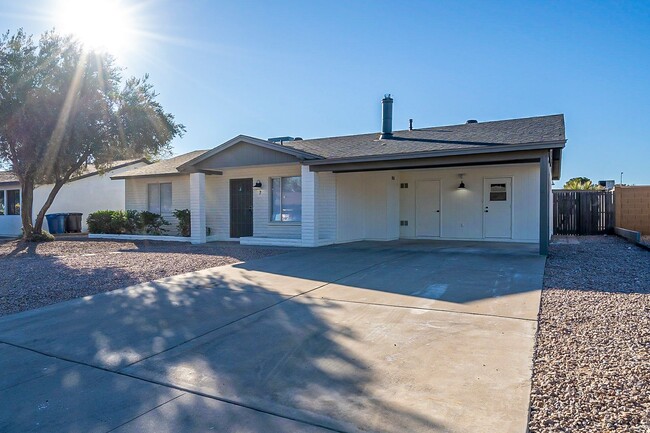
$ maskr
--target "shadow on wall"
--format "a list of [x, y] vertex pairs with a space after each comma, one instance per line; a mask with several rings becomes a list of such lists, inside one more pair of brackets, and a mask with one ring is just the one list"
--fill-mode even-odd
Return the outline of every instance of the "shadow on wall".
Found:
[[[0, 431], [26, 431], [35, 427], [50, 431], [103, 431], [114, 428], [168, 401], [178, 398], [138, 420], [145, 431], [203, 431], [228, 427], [229, 431], [291, 431], [285, 419], [173, 390], [126, 376], [99, 370], [107, 369], [208, 394], [272, 413], [280, 413], [334, 430], [356, 431], [355, 425], [382, 432], [427, 431], [442, 427], [426, 417], [408, 410], [408, 402], [392, 406], [373, 396], [371, 388], [377, 378], [359, 353], [348, 349], [350, 344], [362, 337], [343, 324], [327, 320], [326, 316], [340, 307], [333, 303], [288, 301], [288, 297], [252, 280], [235, 281], [213, 276], [206, 285], [206, 280], [174, 279], [140, 285], [128, 290], [120, 290], [0, 318], [0, 340], [58, 357], [57, 366], [44, 375], [41, 366], [35, 366], [41, 376], [26, 383], [11, 385], [12, 398], [0, 412]], [[310, 431], [304, 423], [292, 431]], [[72, 360], [86, 365], [73, 364], [65, 361]], [[21, 362], [24, 369], [32, 364]], [[390, 420], [390, 426], [381, 420]]]

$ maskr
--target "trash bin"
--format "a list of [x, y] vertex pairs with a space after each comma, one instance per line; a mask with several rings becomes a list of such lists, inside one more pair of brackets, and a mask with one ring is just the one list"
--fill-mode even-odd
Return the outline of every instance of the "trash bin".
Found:
[[60, 234], [65, 233], [65, 214], [57, 213], [53, 214], [47, 214], [46, 216], [50, 233], [55, 234]]
[[71, 233], [80, 233], [82, 225], [82, 213], [66, 213], [65, 224], [66, 232]]

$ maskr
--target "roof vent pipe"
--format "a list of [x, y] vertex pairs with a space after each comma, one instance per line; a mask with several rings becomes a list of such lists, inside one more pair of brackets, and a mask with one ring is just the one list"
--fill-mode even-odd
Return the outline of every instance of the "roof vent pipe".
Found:
[[413, 128], [413, 119], [409, 119], [409, 130], [411, 130], [412, 132]]
[[380, 139], [390, 138], [393, 136], [392, 131], [392, 116], [393, 100], [390, 95], [391, 94], [386, 94], [382, 100], [382, 129]]

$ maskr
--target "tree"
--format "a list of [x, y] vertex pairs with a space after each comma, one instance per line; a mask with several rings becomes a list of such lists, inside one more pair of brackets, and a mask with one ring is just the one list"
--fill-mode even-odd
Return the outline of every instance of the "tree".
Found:
[[597, 190], [602, 188], [598, 185], [593, 183], [589, 178], [583, 177], [575, 177], [568, 180], [564, 185], [564, 189], [571, 190]]
[[[184, 134], [185, 126], [174, 121], [174, 116], [164, 111], [146, 74], [143, 79], [129, 78], [123, 82], [122, 71], [109, 54], [87, 50], [72, 37], [59, 35], [52, 30], [42, 34], [37, 44], [21, 29], [11, 36], [8, 31], [0, 37], [0, 162], [4, 161], [20, 180], [22, 197], [21, 215], [25, 239], [35, 240], [41, 237], [44, 216], [62, 186], [74, 175], [92, 163], [102, 170], [115, 160], [139, 157], [153, 157], [169, 152], [172, 138]], [[53, 183], [53, 188], [32, 224], [34, 186]]]

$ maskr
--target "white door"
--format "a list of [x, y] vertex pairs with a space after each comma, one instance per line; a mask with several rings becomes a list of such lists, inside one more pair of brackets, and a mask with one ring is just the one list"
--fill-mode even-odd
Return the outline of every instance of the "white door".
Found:
[[512, 238], [512, 178], [490, 178], [484, 180], [483, 220], [484, 234], [485, 238]]
[[436, 180], [424, 180], [416, 182], [416, 223], [415, 231], [417, 237], [440, 237], [440, 181]]

